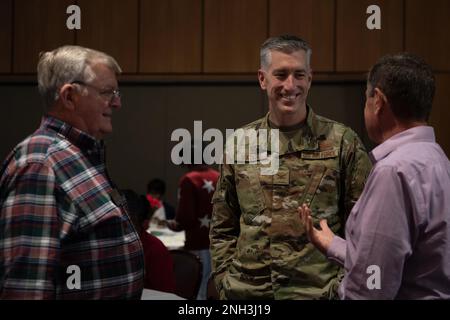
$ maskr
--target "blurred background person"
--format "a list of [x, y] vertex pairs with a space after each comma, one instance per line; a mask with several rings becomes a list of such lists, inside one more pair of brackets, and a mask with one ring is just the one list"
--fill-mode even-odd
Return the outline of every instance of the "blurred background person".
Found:
[[435, 140], [434, 128], [428, 124], [435, 92], [435, 77], [432, 69], [423, 58], [407, 52], [393, 55], [387, 55], [379, 59], [369, 72], [367, 80], [366, 99], [364, 111], [366, 127], [369, 136], [378, 146], [371, 151], [370, 156], [374, 165], [362, 193], [350, 214], [346, 225], [345, 238], [335, 234], [324, 219], [306, 205], [298, 208], [309, 239], [327, 258], [345, 267], [345, 274], [338, 291], [340, 299], [406, 300], [450, 299], [450, 161]]
[[[39, 128], [16, 146], [4, 162], [0, 172], [0, 299], [137, 299], [141, 297], [144, 272], [143, 265], [143, 254], [139, 239], [126, 214], [123, 199], [107, 172], [104, 138], [113, 132], [112, 120], [116, 111], [122, 107], [117, 77], [122, 71], [115, 59], [106, 53], [79, 46], [63, 46], [51, 51], [40, 53], [37, 69], [38, 90], [44, 103], [44, 112]], [[80, 280], [74, 287], [69, 286], [68, 275], [72, 267], [78, 267], [78, 273], [72, 274]]]

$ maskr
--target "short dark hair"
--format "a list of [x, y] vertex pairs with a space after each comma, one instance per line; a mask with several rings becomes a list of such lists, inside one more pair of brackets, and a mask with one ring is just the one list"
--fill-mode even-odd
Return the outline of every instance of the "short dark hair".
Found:
[[[181, 149], [179, 154], [180, 158], [184, 160], [184, 153], [185, 149], [189, 149], [190, 147], [190, 158], [186, 159], [190, 162], [186, 163], [182, 162], [182, 164], [189, 166], [206, 165], [205, 160], [203, 156], [203, 153], [207, 145], [205, 141], [191, 141], [190, 145], [186, 144], [185, 143], [184, 148]], [[199, 163], [195, 163], [195, 154], [200, 152], [200, 156]]]
[[160, 179], [156, 178], [154, 179], [152, 179], [147, 185], [147, 192], [149, 193], [153, 193], [160, 194], [161, 196], [165, 194], [166, 186], [164, 181]]
[[126, 189], [125, 190], [121, 190], [127, 201], [127, 205], [128, 213], [132, 222], [136, 229], [140, 232], [142, 228], [144, 220], [152, 218], [151, 217], [150, 205], [145, 196], [137, 194], [134, 190]]
[[368, 96], [373, 96], [375, 88], [379, 88], [383, 92], [391, 106], [394, 115], [400, 120], [427, 121], [431, 112], [432, 104], [435, 92], [435, 78], [431, 67], [420, 57], [410, 53], [401, 53], [393, 55], [386, 55], [379, 59], [369, 72], [367, 81], [371, 88]]

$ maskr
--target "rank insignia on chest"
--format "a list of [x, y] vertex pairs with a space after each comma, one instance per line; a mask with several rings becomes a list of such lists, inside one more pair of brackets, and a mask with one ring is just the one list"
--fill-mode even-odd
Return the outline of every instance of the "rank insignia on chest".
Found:
[[318, 151], [314, 151], [302, 152], [301, 154], [301, 158], [304, 159], [318, 159], [333, 158], [337, 156], [338, 156], [338, 151], [335, 149], [329, 149], [331, 150]]

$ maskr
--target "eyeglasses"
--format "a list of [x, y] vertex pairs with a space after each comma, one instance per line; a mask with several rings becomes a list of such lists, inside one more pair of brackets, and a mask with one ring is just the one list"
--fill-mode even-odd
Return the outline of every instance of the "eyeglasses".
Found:
[[97, 91], [98, 94], [104, 96], [109, 100], [107, 101], [112, 101], [114, 97], [119, 99], [121, 98], [121, 94], [119, 90], [117, 89], [103, 90], [97, 87], [90, 84], [86, 83], [82, 81], [74, 81], [70, 83], [73, 84], [77, 84], [92, 88]]

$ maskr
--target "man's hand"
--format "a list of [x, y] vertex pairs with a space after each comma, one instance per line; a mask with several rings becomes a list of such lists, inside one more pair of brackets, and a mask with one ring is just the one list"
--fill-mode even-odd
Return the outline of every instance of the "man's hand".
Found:
[[321, 230], [314, 228], [311, 215], [311, 211], [307, 205], [303, 204], [302, 206], [298, 207], [300, 218], [303, 223], [305, 227], [306, 233], [309, 240], [312, 244], [324, 254], [326, 254], [333, 238], [334, 234], [330, 228], [329, 228], [325, 219], [321, 220], [320, 223]]

